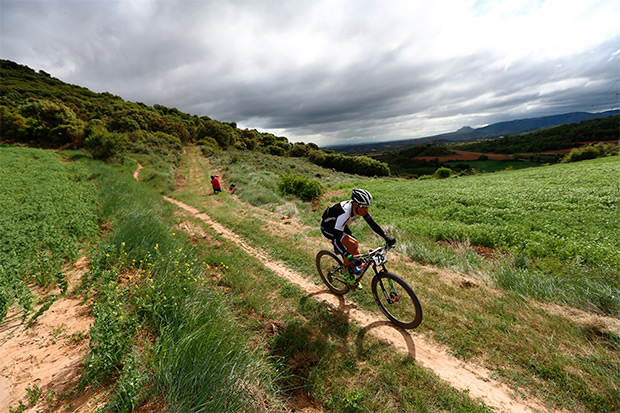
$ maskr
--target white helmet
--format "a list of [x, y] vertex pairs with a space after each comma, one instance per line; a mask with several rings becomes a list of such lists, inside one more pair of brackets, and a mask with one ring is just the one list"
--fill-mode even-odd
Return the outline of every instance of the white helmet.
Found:
[[367, 191], [363, 189], [353, 189], [351, 196], [351, 199], [356, 203], [360, 205], [370, 205], [373, 199], [371, 194]]

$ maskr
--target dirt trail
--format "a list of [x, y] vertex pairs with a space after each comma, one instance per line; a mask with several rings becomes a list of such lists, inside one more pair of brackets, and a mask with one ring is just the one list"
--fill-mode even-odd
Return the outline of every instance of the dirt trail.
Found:
[[[242, 237], [215, 221], [206, 213], [202, 213], [197, 209], [171, 197], [164, 196], [164, 199], [206, 224], [228, 241], [233, 242], [248, 254], [260, 260], [264, 266], [297, 286], [310, 296], [335, 308], [363, 328], [363, 334], [370, 334], [392, 345], [400, 352], [413, 358], [424, 367], [431, 370], [442, 379], [457, 389], [468, 392], [472, 398], [481, 400], [488, 406], [502, 412], [537, 412], [549, 410], [535, 400], [526, 400], [516, 395], [505, 385], [493, 379], [491, 371], [481, 366], [465, 363], [450, 355], [445, 347], [430, 341], [424, 336], [394, 326], [384, 318], [378, 318], [358, 309], [354, 303], [347, 303], [344, 297], [334, 295], [323, 286], [318, 286], [304, 277], [271, 258], [267, 253], [248, 244]], [[200, 180], [201, 172], [191, 164], [190, 181]], [[137, 180], [141, 164], [134, 175]], [[277, 215], [263, 211], [267, 215]]]
[[[0, 405], [0, 412], [9, 412], [9, 407], [18, 408], [20, 401], [29, 406], [27, 388], [33, 390], [38, 387], [41, 391], [39, 401], [35, 406], [30, 406], [24, 412], [48, 411], [51, 402], [54, 406], [58, 401], [56, 395], [72, 390], [80, 378], [80, 370], [89, 345], [88, 332], [93, 321], [88, 304], [84, 304], [81, 299], [71, 297], [70, 293], [56, 300], [46, 312], [38, 318], [32, 327], [28, 327], [20, 312], [13, 307], [0, 327]], [[104, 392], [88, 390], [79, 396], [63, 400], [54, 412], [94, 411], [101, 407], [100, 403], [105, 399]], [[84, 272], [88, 270], [88, 261], [83, 257], [70, 268], [63, 269], [69, 284], [69, 291], [79, 283], [79, 279]]]
[[446, 349], [418, 334], [397, 328], [383, 318], [378, 318], [356, 308], [355, 304], [347, 303], [345, 299], [331, 294], [325, 287], [316, 285], [299, 274], [292, 271], [282, 264], [273, 260], [263, 251], [250, 246], [238, 235], [211, 219], [209, 215], [198, 210], [175, 199], [165, 196], [165, 199], [205, 223], [227, 240], [236, 244], [244, 251], [260, 260], [264, 266], [296, 285], [318, 301], [327, 303], [347, 315], [355, 322], [363, 327], [364, 333], [369, 333], [394, 346], [398, 351], [415, 359], [424, 367], [429, 369], [452, 386], [462, 391], [468, 390], [473, 399], [480, 399], [489, 406], [499, 411], [508, 412], [529, 412], [546, 411], [545, 407], [534, 401], [517, 398], [507, 386], [491, 378], [492, 372], [482, 367], [465, 363], [450, 355]]
[[142, 165], [138, 162], [136, 160], [137, 167], [133, 174], [133, 177], [137, 180], [139, 181], [139, 175], [141, 168], [142, 170]]

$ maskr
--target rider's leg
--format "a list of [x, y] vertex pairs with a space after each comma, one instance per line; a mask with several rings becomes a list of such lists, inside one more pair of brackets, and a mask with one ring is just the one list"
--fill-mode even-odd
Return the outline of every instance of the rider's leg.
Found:
[[[345, 234], [342, 239], [342, 243], [346, 249], [348, 253], [355, 256], [360, 254], [358, 241], [351, 235]], [[343, 262], [346, 267], [351, 266], [349, 261], [343, 253]]]

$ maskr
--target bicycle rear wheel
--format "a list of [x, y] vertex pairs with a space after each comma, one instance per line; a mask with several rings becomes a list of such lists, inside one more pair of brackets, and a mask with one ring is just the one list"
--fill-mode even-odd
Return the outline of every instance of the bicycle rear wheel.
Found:
[[372, 280], [372, 292], [378, 306], [391, 322], [400, 327], [406, 329], [412, 329], [418, 327], [422, 320], [422, 309], [419, 301], [413, 290], [403, 279], [396, 275], [388, 272], [379, 272]]
[[330, 251], [322, 250], [316, 255], [316, 263], [319, 274], [326, 286], [335, 294], [342, 295], [348, 292], [349, 288], [344, 278], [348, 276], [348, 269], [343, 264], [339, 257]]

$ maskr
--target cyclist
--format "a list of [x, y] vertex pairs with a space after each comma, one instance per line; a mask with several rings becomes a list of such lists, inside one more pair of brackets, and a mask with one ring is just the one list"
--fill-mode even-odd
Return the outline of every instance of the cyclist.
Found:
[[388, 245], [394, 245], [395, 239], [386, 235], [384, 231], [373, 219], [369, 214], [368, 209], [373, 199], [371, 194], [367, 191], [363, 189], [353, 189], [350, 200], [340, 202], [327, 208], [322, 216], [321, 229], [324, 236], [332, 241], [335, 252], [342, 255], [345, 266], [349, 267], [351, 272], [358, 273], [361, 269], [362, 262], [359, 258], [352, 257], [360, 254], [358, 241], [353, 237], [351, 230], [348, 225], [361, 216], [362, 216], [374, 232], [383, 237]]

